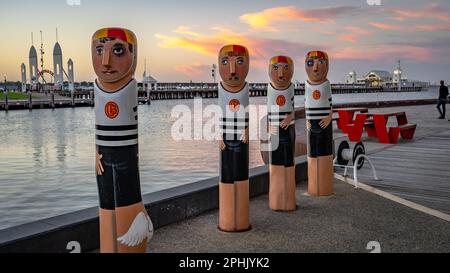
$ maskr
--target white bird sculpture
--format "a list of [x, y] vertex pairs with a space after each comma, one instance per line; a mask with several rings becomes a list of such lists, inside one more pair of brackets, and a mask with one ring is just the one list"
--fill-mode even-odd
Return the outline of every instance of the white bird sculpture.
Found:
[[150, 217], [146, 215], [141, 211], [136, 217], [126, 234], [125, 234], [116, 240], [125, 245], [131, 247], [137, 246], [143, 242], [146, 238], [149, 240], [153, 237], [153, 225]]

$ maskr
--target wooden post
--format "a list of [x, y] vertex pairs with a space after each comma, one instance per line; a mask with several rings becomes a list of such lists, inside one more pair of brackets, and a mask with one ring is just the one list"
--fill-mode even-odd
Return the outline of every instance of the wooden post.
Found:
[[[5, 92], [5, 111], [8, 111], [9, 109], [8, 96], [8, 92]], [[5, 88], [6, 90], [6, 85]]]
[[54, 109], [55, 109], [55, 96], [53, 90], [51, 93], [50, 100], [51, 98], [51, 102], [50, 105], [51, 103], [51, 108]]
[[33, 93], [29, 92], [28, 97], [28, 102], [29, 110], [32, 110], [33, 106], [32, 101], [32, 94]]
[[71, 91], [71, 106], [72, 108], [75, 107], [75, 94], [74, 96], [75, 91]]
[[90, 102], [92, 108], [95, 104], [94, 97], [94, 93], [91, 89], [90, 94]]

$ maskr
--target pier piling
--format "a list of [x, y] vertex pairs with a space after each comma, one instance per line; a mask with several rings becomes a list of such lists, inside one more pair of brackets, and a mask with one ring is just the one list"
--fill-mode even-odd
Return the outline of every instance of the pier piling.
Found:
[[55, 96], [54, 92], [51, 92], [50, 96], [51, 102], [50, 100], [51, 106], [52, 107], [50, 108], [55, 109]]
[[32, 94], [31, 91], [28, 95], [28, 104], [29, 110], [32, 110], [33, 108], [32, 98]]
[[9, 109], [8, 96], [8, 92], [5, 92], [5, 111], [8, 111]]

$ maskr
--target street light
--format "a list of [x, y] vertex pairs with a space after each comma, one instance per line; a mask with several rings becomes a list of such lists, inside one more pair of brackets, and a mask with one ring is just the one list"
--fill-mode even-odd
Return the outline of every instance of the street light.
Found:
[[8, 75], [4, 74], [4, 91], [7, 95], [7, 86], [6, 88], [7, 80], [7, 76]]

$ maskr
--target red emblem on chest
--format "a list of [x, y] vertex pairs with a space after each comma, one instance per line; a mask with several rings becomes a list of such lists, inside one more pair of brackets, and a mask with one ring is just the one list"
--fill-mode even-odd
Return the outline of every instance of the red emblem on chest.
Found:
[[316, 100], [320, 100], [321, 96], [321, 92], [319, 90], [315, 90], [313, 93], [313, 98]]
[[107, 103], [106, 102], [105, 109], [105, 114], [108, 118], [113, 119], [115, 119], [119, 114], [119, 107], [116, 102], [111, 101]]
[[281, 95], [277, 97], [276, 101], [277, 105], [281, 107], [285, 105], [286, 104], [286, 100], [285, 96]]
[[239, 111], [240, 105], [240, 101], [237, 99], [232, 99], [229, 103], [229, 107], [232, 112], [236, 112]]

